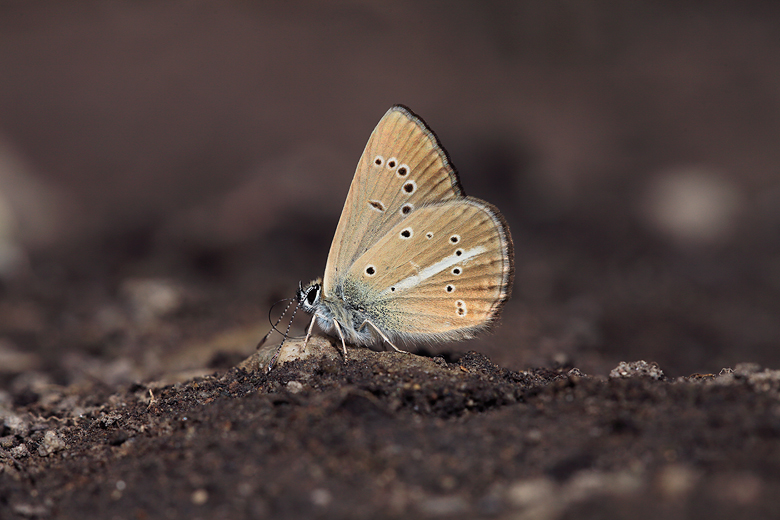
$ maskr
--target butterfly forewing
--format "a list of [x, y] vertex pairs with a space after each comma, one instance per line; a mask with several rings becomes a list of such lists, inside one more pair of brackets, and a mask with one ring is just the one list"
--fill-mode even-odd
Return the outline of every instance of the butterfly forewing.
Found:
[[355, 261], [394, 227], [423, 205], [454, 199], [462, 194], [457, 176], [435, 136], [421, 120], [404, 107], [396, 106], [388, 111], [375, 128], [359, 161], [329, 253], [323, 283], [324, 294], [330, 293], [336, 284], [343, 282], [346, 272]]
[[371, 320], [388, 335], [409, 339], [436, 340], [469, 337], [478, 330], [487, 327], [497, 316], [510, 293], [513, 273], [512, 242], [505, 222], [495, 208], [477, 198], [459, 197], [452, 200], [418, 208], [397, 224], [357, 260], [347, 274], [347, 284], [357, 288], [352, 293], [362, 300], [354, 303], [365, 308]]

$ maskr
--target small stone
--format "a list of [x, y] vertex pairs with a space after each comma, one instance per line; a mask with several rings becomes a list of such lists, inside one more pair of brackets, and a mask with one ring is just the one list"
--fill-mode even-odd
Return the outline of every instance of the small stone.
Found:
[[47, 430], [42, 441], [38, 448], [38, 454], [44, 457], [66, 448], [67, 446], [64, 440], [53, 430]]
[[293, 394], [297, 394], [303, 391], [303, 386], [300, 382], [296, 381], [292, 380], [294, 381], [289, 381], [286, 385], [287, 390], [291, 393]]
[[11, 432], [11, 434], [17, 436], [22, 437], [26, 437], [29, 433], [30, 426], [28, 422], [24, 420], [21, 416], [15, 415], [10, 415], [5, 417], [4, 424]]
[[14, 447], [9, 450], [10, 453], [14, 458], [19, 459], [29, 457], [30, 453], [26, 444], [21, 444]]
[[101, 427], [107, 428], [112, 426], [120, 420], [122, 419], [122, 415], [116, 412], [111, 412], [107, 413], [103, 413], [98, 420]]
[[[279, 366], [285, 363], [297, 360], [318, 359], [321, 367], [328, 371], [327, 360], [335, 361], [336, 371], [340, 370], [343, 363], [340, 350], [340, 345], [335, 346], [327, 339], [321, 336], [312, 336], [304, 349], [304, 342], [302, 338], [285, 341], [275, 362], [275, 366]], [[276, 355], [279, 345], [267, 344], [237, 367], [249, 370], [257, 370], [266, 371], [270, 360]]]
[[620, 362], [619, 365], [610, 372], [609, 377], [614, 379], [621, 378], [625, 379], [635, 377], [649, 377], [655, 380], [665, 380], [665, 374], [655, 362], [650, 363], [641, 360], [632, 362]]

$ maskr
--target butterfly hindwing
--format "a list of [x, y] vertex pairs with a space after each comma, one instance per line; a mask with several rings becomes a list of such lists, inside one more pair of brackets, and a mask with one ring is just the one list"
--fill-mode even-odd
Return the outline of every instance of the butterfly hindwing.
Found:
[[511, 291], [513, 272], [512, 242], [505, 221], [494, 207], [480, 200], [468, 197], [458, 197], [448, 201], [431, 204], [414, 210], [357, 259], [347, 274], [348, 285], [356, 288], [352, 295], [358, 305], [364, 306], [372, 321], [388, 335], [403, 339], [430, 340], [465, 338], [486, 327], [496, 318]]
[[454, 199], [462, 194], [457, 175], [433, 133], [420, 118], [404, 107], [395, 105], [382, 118], [373, 132], [359, 161], [329, 253], [323, 283], [323, 291], [328, 294], [336, 284], [342, 282], [347, 271], [354, 262], [394, 227], [422, 205]]

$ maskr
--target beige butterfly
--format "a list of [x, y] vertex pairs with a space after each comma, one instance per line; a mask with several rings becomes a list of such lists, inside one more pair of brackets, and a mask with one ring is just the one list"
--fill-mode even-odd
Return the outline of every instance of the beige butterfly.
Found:
[[396, 342], [436, 342], [469, 338], [495, 321], [510, 295], [513, 279], [513, 245], [506, 221], [495, 207], [481, 200], [465, 196], [456, 173], [435, 135], [420, 118], [405, 107], [398, 105], [391, 108], [375, 127], [359, 162], [330, 249], [323, 278], [300, 287], [297, 294], [298, 305], [312, 316], [304, 345], [311, 335], [315, 321], [325, 332], [334, 332], [339, 337], [346, 358], [346, 344], [369, 345], [381, 339], [397, 351]]

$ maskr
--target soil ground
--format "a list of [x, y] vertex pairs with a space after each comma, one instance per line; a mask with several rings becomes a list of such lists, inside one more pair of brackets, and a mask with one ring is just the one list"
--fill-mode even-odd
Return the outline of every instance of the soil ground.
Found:
[[654, 518], [774, 518], [780, 513], [777, 495], [780, 490], [780, 372], [747, 365], [718, 374], [668, 380], [657, 366], [645, 363], [621, 364], [608, 378], [587, 376], [576, 369], [510, 371], [471, 351], [456, 361], [353, 349], [346, 364], [334, 356], [287, 362], [270, 371], [233, 369], [163, 387], [138, 384], [110, 396], [93, 388], [67, 391], [52, 389], [6, 416], [3, 438], [0, 507], [4, 518]]

